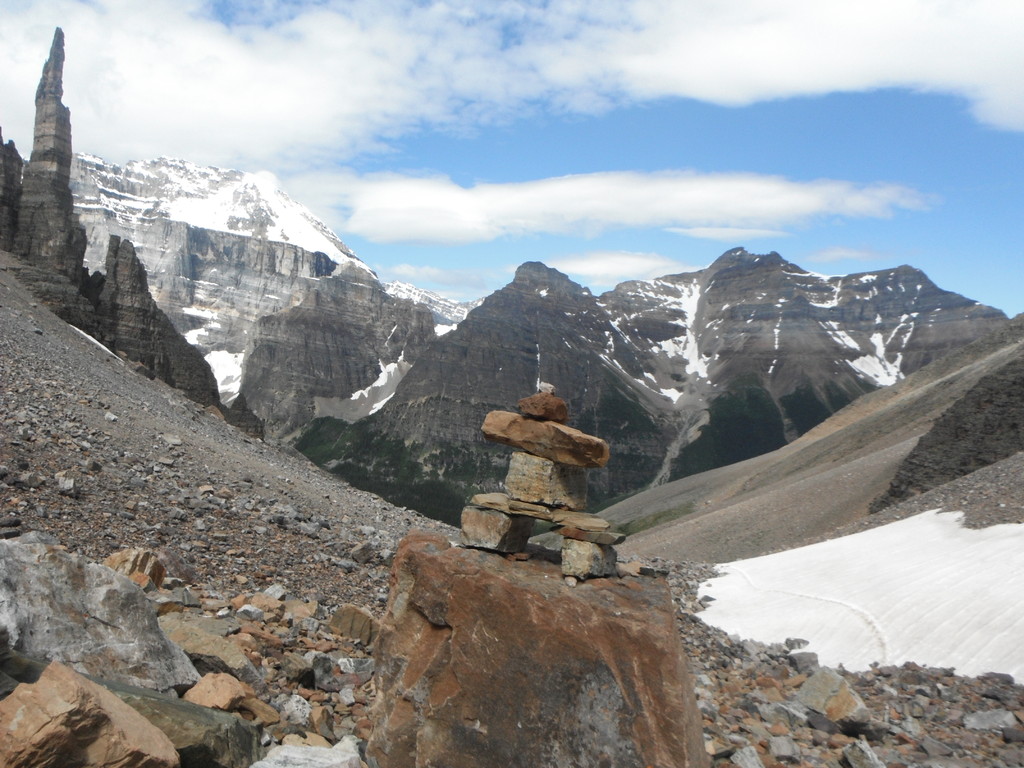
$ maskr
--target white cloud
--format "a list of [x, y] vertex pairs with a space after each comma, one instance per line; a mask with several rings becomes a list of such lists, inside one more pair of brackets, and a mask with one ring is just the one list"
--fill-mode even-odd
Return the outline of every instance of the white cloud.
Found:
[[613, 250], [595, 251], [547, 260], [548, 265], [579, 279], [594, 289], [607, 289], [625, 280], [644, 280], [666, 275], [694, 271], [700, 268], [688, 265], [660, 254]]
[[437, 2], [377, 0], [247, 3], [226, 23], [210, 16], [211, 4], [200, 0], [51, 0], [41, 3], [3, 1], [0, 29], [0, 101], [5, 135], [27, 150], [31, 137], [32, 97], [54, 25], [67, 32], [66, 101], [72, 109], [77, 147], [118, 161], [167, 154], [210, 163], [268, 167], [279, 173], [333, 162], [382, 147], [400, 135], [428, 126], [470, 125], [514, 117], [524, 110], [548, 107], [588, 112], [665, 97], [683, 97], [734, 105], [805, 95], [895, 87], [960, 95], [980, 121], [1024, 131], [1024, 50], [1018, 35], [1024, 24], [1024, 4], [1010, 0], [864, 0], [855, 4], [809, 0], [739, 0], [727, 3], [683, 3], [676, 0], [588, 3], [571, 0], [524, 0], [515, 3]]
[[416, 285], [429, 284], [458, 289], [459, 296], [465, 294], [476, 296], [483, 292], [487, 286], [487, 282], [480, 271], [464, 269], [447, 269], [424, 265], [398, 264], [381, 269], [390, 278], [409, 281]]
[[816, 251], [809, 256], [808, 261], [815, 263], [826, 263], [849, 260], [858, 261], [878, 261], [886, 258], [884, 254], [871, 249], [862, 249], [839, 246], [833, 246]]
[[889, 217], [901, 209], [921, 209], [927, 204], [917, 191], [895, 184], [862, 185], [839, 180], [794, 181], [776, 176], [665, 171], [650, 173], [628, 172], [601, 172], [502, 184], [484, 183], [464, 188], [445, 176], [415, 177], [389, 173], [360, 176], [349, 171], [334, 179], [321, 176], [296, 177], [294, 183], [319, 211], [335, 208], [338, 229], [377, 242], [464, 244], [534, 234], [594, 236], [607, 231], [635, 228], [666, 228], [734, 240], [732, 234], [759, 236], [779, 234], [782, 227], [806, 223], [820, 217]]
[[733, 227], [670, 227], [668, 231], [700, 239], [707, 239], [726, 242], [736, 242], [755, 239], [786, 237], [790, 234], [780, 230]]

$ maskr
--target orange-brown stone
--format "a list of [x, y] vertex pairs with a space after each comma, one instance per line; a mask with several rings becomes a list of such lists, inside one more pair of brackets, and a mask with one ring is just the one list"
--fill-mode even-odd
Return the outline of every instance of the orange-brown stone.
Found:
[[380, 768], [410, 768], [427, 765], [468, 768], [490, 765], [519, 768], [554, 765], [573, 768], [613, 765], [619, 768], [694, 768], [707, 766], [693, 686], [676, 629], [671, 595], [664, 580], [644, 579], [629, 588], [619, 579], [594, 579], [571, 588], [564, 583], [559, 565], [536, 559], [519, 563], [490, 552], [452, 547], [440, 534], [412, 533], [399, 546], [392, 569], [390, 603], [376, 646], [378, 696], [372, 712], [375, 724], [366, 752]]
[[490, 440], [515, 447], [534, 455], [546, 458], [559, 463], [583, 467], [604, 467], [611, 453], [605, 441], [572, 428], [555, 422], [530, 419], [515, 413], [504, 411], [491, 411], [485, 418], [482, 428], [484, 436]]
[[531, 396], [521, 399], [517, 404], [521, 412], [529, 418], [565, 423], [568, 419], [568, 407], [563, 399], [553, 394], [545, 392], [539, 392]]

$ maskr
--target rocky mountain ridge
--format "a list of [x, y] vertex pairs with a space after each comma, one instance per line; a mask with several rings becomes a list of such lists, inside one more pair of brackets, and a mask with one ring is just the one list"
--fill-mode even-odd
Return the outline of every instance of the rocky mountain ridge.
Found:
[[474, 309], [398, 282], [384, 286], [321, 221], [279, 192], [267, 176], [208, 168], [166, 158], [119, 167], [82, 155], [72, 167], [77, 208], [95, 242], [111, 231], [130, 233], [151, 276], [151, 290], [176, 327], [206, 355], [226, 401], [240, 393], [276, 436], [295, 436], [315, 419], [302, 448], [352, 481], [438, 514], [459, 509], [463, 487], [476, 474], [497, 478], [478, 436], [450, 424], [473, 422], [490, 408], [504, 408], [543, 378], [581, 395], [574, 407], [585, 430], [599, 424], [617, 444], [619, 464], [592, 478], [592, 495], [605, 499], [761, 454], [791, 441], [864, 392], [893, 383], [935, 358], [968, 342], [1005, 320], [1000, 312], [936, 287], [923, 273], [908, 266], [846, 276], [823, 276], [805, 270], [775, 254], [753, 254], [736, 247], [699, 272], [626, 282], [599, 297], [538, 264], [526, 263], [508, 287]]
[[[545, 380], [567, 395], [578, 428], [612, 442], [614, 461], [590, 477], [593, 498], [607, 499], [771, 451], [798, 437], [861, 394], [895, 382], [934, 359], [1005, 323], [1003, 313], [937, 287], [922, 273], [908, 266], [839, 278], [810, 273], [774, 254], [760, 255], [733, 248], [700, 272], [625, 283], [599, 297], [540, 262], [521, 265], [512, 284], [486, 298], [455, 330], [437, 340], [398, 385], [386, 406], [356, 425], [328, 419], [315, 421], [298, 443], [301, 450], [350, 480], [410, 504], [419, 492], [409, 483], [434, 488], [432, 514], [443, 514], [442, 504], [456, 508], [465, 480], [499, 482], [491, 451], [472, 428], [490, 410], [503, 408]], [[400, 475], [402, 491], [393, 490]]]

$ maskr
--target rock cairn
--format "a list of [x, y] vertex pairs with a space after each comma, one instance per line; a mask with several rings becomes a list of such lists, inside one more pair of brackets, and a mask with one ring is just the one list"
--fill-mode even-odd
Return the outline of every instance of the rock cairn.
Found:
[[486, 417], [481, 429], [486, 439], [519, 448], [512, 456], [505, 482], [505, 493], [484, 493], [473, 496], [461, 515], [461, 541], [464, 546], [512, 554], [524, 552], [537, 520], [547, 521], [562, 538], [562, 572], [567, 577], [580, 579], [616, 575], [616, 555], [613, 545], [621, 542], [625, 536], [610, 531], [608, 522], [585, 511], [587, 496], [586, 469], [604, 467], [609, 458], [609, 447], [605, 441], [567, 426], [568, 410], [565, 400], [556, 396], [552, 385], [542, 384], [539, 392], [518, 402], [520, 413], [493, 410]]

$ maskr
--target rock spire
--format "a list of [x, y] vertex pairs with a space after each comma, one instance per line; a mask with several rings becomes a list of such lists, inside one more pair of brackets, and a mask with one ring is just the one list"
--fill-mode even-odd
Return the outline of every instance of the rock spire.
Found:
[[63, 91], [64, 35], [59, 26], [55, 32], [49, 56], [45, 64], [37, 91], [33, 149], [24, 171], [14, 251], [24, 259], [40, 269], [51, 270], [69, 279], [74, 286], [81, 285], [83, 278], [82, 269], [87, 238], [73, 207], [73, 199], [69, 184], [72, 155], [70, 111], [62, 102]]

